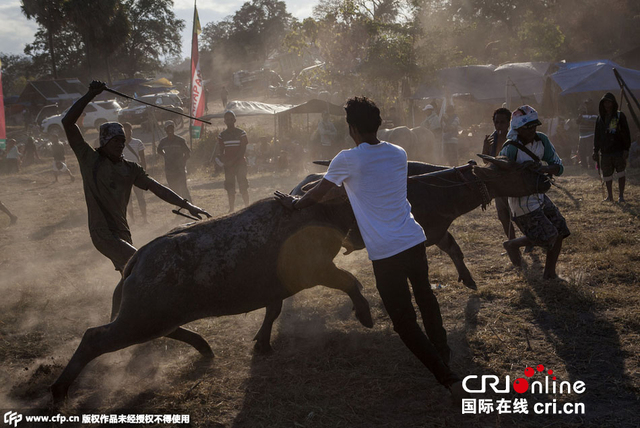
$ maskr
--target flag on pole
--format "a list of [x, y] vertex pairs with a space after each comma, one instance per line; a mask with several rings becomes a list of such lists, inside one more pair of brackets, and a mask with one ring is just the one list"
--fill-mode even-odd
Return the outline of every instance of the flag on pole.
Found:
[[[194, 16], [192, 42], [191, 67], [191, 116], [196, 117], [200, 117], [204, 115], [205, 106], [204, 105], [204, 86], [200, 70], [200, 64], [198, 50], [198, 36], [201, 32], [201, 28], [198, 15], [197, 9], [194, 4]], [[202, 122], [191, 119], [191, 137], [196, 139], [200, 138], [202, 126]]]
[[5, 120], [4, 101], [2, 85], [2, 64], [0, 60], [0, 149], [6, 149], [6, 129]]

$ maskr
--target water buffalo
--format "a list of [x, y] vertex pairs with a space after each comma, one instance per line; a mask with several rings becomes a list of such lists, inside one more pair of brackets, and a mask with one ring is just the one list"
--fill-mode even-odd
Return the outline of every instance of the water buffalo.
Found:
[[87, 330], [69, 363], [51, 388], [55, 403], [66, 397], [70, 385], [87, 364], [100, 355], [164, 336], [191, 344], [205, 357], [213, 357], [212, 349], [200, 335], [180, 327], [186, 323], [206, 317], [240, 314], [266, 307], [265, 319], [254, 339], [257, 352], [270, 351], [270, 339], [273, 322], [280, 315], [283, 300], [303, 290], [320, 284], [346, 292], [353, 302], [357, 319], [368, 328], [373, 326], [369, 305], [360, 291], [361, 284], [353, 275], [335, 266], [333, 261], [348, 230], [355, 226], [355, 217], [344, 192], [334, 191], [335, 198], [328, 194], [321, 203], [304, 211], [290, 212], [274, 199], [261, 200], [238, 213], [181, 227], [155, 239], [138, 250], [126, 266], [121, 284], [122, 298], [120, 307], [113, 310], [117, 315], [111, 323]]
[[[408, 190], [407, 197], [412, 207], [412, 214], [425, 231], [428, 246], [435, 245], [449, 255], [457, 269], [460, 281], [466, 286], [472, 289], [478, 288], [464, 261], [463, 253], [453, 236], [448, 231], [449, 226], [458, 217], [482, 205], [483, 207], [496, 197], [519, 196], [545, 192], [550, 188], [551, 184], [545, 176], [534, 171], [531, 164], [515, 164], [504, 159], [481, 155], [490, 163], [489, 166], [478, 166], [472, 163], [467, 165], [453, 168], [417, 162], [408, 162]], [[355, 229], [350, 231], [344, 245], [348, 251], [364, 248], [359, 232]], [[302, 194], [307, 185], [322, 178], [323, 174], [311, 174], [295, 187], [292, 194]], [[317, 164], [328, 165], [328, 161], [316, 161]]]
[[390, 142], [403, 148], [407, 153], [409, 160], [424, 161], [428, 159], [433, 159], [439, 155], [438, 149], [433, 132], [426, 128], [421, 127], [409, 128], [405, 126], [401, 126], [391, 129], [379, 129], [376, 136], [381, 140]]

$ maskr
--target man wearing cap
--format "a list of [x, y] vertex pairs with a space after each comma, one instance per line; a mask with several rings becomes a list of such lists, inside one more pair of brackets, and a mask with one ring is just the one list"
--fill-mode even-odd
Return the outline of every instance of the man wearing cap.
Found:
[[164, 127], [167, 137], [163, 138], [159, 143], [157, 149], [158, 154], [164, 156], [165, 166], [165, 173], [168, 186], [181, 196], [192, 201], [187, 185], [186, 170], [186, 162], [189, 158], [191, 152], [184, 139], [174, 134], [175, 126], [173, 121], [169, 120], [164, 123]]
[[599, 115], [596, 122], [594, 140], [593, 160], [599, 164], [606, 187], [608, 195], [605, 201], [609, 202], [613, 201], [612, 186], [614, 169], [618, 178], [619, 192], [618, 202], [625, 203], [624, 194], [626, 179], [625, 172], [627, 159], [631, 143], [631, 137], [627, 119], [623, 112], [619, 111], [615, 96], [611, 93], [605, 93], [599, 104]]
[[428, 104], [422, 109], [427, 113], [427, 117], [424, 120], [420, 125], [421, 127], [426, 128], [430, 130], [435, 134], [441, 130], [440, 119], [436, 113], [433, 104]]
[[[508, 202], [514, 222], [525, 236], [509, 240], [503, 244], [511, 261], [515, 266], [520, 267], [522, 262], [519, 248], [532, 245], [542, 247], [547, 250], [547, 254], [543, 276], [544, 279], [557, 279], [556, 266], [561, 249], [563, 239], [570, 235], [565, 219], [549, 197], [542, 193], [537, 193], [528, 196], [520, 197], [509, 197]], [[500, 155], [505, 156], [510, 160], [519, 163], [544, 161], [546, 165], [537, 167], [539, 172], [556, 175], [561, 175], [563, 171], [563, 165], [554, 148], [546, 135], [535, 130], [541, 123], [538, 118], [537, 111], [530, 106], [524, 105], [513, 112], [510, 125], [511, 129], [507, 135], [508, 139], [501, 150]]]
[[229, 212], [233, 212], [235, 207], [235, 183], [238, 182], [239, 190], [244, 202], [245, 206], [249, 205], [248, 185], [247, 174], [247, 164], [245, 158], [245, 154], [248, 141], [245, 131], [235, 127], [236, 119], [235, 113], [231, 111], [226, 111], [224, 115], [224, 122], [227, 128], [220, 133], [218, 139], [219, 157], [224, 167], [225, 178], [224, 185], [228, 195], [229, 207]]
[[[102, 82], [94, 81], [90, 84], [88, 92], [73, 105], [62, 120], [69, 144], [77, 157], [82, 177], [88, 216], [90, 236], [96, 249], [111, 260], [118, 271], [122, 272], [130, 257], [135, 253], [136, 249], [133, 245], [126, 217], [127, 206], [133, 185], [145, 190], [150, 190], [160, 198], [171, 204], [187, 209], [193, 215], [198, 217], [202, 214], [211, 217], [207, 212], [191, 204], [166, 187], [149, 177], [141, 166], [136, 163], [124, 160], [123, 153], [125, 146], [125, 133], [121, 124], [114, 122], [107, 122], [100, 127], [99, 148], [94, 150], [84, 139], [82, 134], [76, 123], [88, 103], [105, 89], [106, 85]], [[114, 299], [120, 300], [115, 292]]]

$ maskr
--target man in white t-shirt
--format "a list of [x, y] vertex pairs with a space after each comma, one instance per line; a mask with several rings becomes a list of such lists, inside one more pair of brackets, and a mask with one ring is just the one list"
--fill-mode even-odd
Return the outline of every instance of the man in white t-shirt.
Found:
[[[143, 143], [140, 139], [132, 138], [132, 126], [129, 122], [125, 122], [123, 125], [125, 136], [125, 147], [123, 151], [123, 156], [125, 160], [137, 163], [141, 165], [146, 171], [146, 161], [144, 151], [145, 148]], [[134, 185], [133, 190], [135, 195], [145, 224], [148, 223], [147, 219], [146, 202], [144, 198], [144, 191]], [[131, 198], [128, 205], [128, 212], [132, 221], [134, 220], [133, 201], [132, 203], [133, 198]]]
[[[396, 331], [406, 345], [414, 354], [457, 399], [464, 395], [460, 379], [448, 366], [450, 352], [442, 322], [439, 305], [429, 283], [424, 231], [411, 215], [411, 207], [407, 199], [407, 154], [402, 148], [377, 139], [376, 134], [381, 122], [380, 111], [374, 103], [365, 97], [355, 97], [347, 101], [345, 108], [350, 135], [356, 143], [356, 148], [341, 151], [332, 161], [323, 180], [300, 199], [276, 191], [276, 198], [286, 207], [293, 210], [303, 209], [318, 202], [332, 188], [344, 185], [370, 258], [373, 264], [377, 288]], [[422, 330], [418, 324], [407, 279], [411, 281], [415, 300], [421, 312], [426, 334]]]

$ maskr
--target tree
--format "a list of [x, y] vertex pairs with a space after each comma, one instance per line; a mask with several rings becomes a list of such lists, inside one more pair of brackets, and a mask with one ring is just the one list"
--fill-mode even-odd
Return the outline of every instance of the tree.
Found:
[[35, 19], [38, 24], [46, 30], [48, 43], [48, 49], [51, 61], [51, 72], [54, 78], [57, 78], [57, 74], [56, 59], [54, 45], [54, 38], [57, 32], [62, 28], [64, 20], [63, 19], [64, 15], [62, 10], [63, 4], [65, 0], [22, 0], [21, 10], [28, 19]]
[[[84, 50], [84, 46], [81, 39], [72, 27], [68, 25], [61, 28], [53, 37], [53, 43], [56, 53], [58, 77], [83, 77], [86, 71]], [[39, 78], [39, 77], [51, 75], [50, 66], [49, 43], [46, 30], [41, 27], [34, 36], [34, 41], [26, 46], [24, 52], [31, 58], [32, 64], [32, 76]]]
[[20, 94], [24, 88], [27, 81], [33, 78], [32, 71], [32, 61], [26, 55], [17, 55], [0, 53], [0, 60], [2, 73], [3, 93], [4, 97], [7, 97]]
[[129, 21], [125, 9], [119, 0], [67, 0], [64, 9], [73, 26], [82, 39], [84, 45], [90, 72], [93, 74], [93, 68], [96, 62], [104, 62], [107, 80], [111, 84], [110, 58], [125, 42], [129, 34]]
[[184, 21], [176, 18], [172, 8], [173, 0], [124, 0], [124, 5], [130, 25], [129, 35], [118, 55], [117, 69], [121, 71], [128, 77], [132, 78], [138, 73], [149, 73], [162, 67], [161, 57], [169, 55], [179, 55], [181, 51], [181, 38], [180, 33], [185, 27]]

